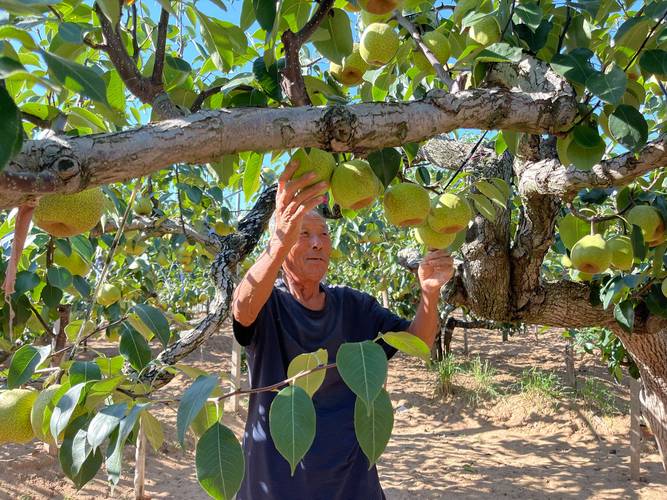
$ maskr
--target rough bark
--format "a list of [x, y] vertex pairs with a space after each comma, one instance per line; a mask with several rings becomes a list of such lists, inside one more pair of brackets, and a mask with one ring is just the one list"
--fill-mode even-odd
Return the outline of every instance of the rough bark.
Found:
[[419, 141], [459, 128], [523, 130], [536, 133], [553, 133], [572, 124], [576, 111], [575, 101], [569, 96], [556, 96], [545, 93], [519, 93], [502, 90], [475, 89], [451, 94], [434, 93], [423, 100], [404, 103], [369, 103], [344, 106], [320, 107], [229, 109], [202, 112], [185, 117], [151, 124], [131, 130], [73, 138], [59, 136], [37, 141], [27, 141], [22, 151], [0, 176], [0, 209], [19, 205], [39, 194], [51, 192], [75, 192], [89, 187], [127, 180], [152, 173], [175, 163], [204, 163], [215, 160], [226, 154], [252, 150], [259, 152], [304, 147], [318, 147], [329, 150], [362, 152]]

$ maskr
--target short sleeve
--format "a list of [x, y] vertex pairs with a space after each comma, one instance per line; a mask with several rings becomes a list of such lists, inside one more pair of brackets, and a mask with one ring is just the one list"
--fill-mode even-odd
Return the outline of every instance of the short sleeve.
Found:
[[238, 322], [232, 313], [232, 328], [234, 336], [236, 340], [240, 345], [245, 347], [249, 345], [252, 341], [254, 337], [257, 327], [258, 320], [256, 319], [251, 325], [245, 326]]
[[[380, 305], [378, 301], [370, 295], [366, 295], [369, 302], [370, 313], [372, 322], [375, 326], [377, 333], [384, 333], [390, 331], [406, 331], [412, 322], [400, 317], [388, 309]], [[382, 340], [377, 342], [384, 349], [388, 359], [390, 359], [396, 354], [397, 350]]]

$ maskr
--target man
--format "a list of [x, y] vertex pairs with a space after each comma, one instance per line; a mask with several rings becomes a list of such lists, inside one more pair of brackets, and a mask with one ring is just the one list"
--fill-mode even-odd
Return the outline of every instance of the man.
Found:
[[[451, 257], [440, 251], [430, 252], [419, 266], [418, 274], [422, 295], [413, 322], [400, 318], [381, 306], [372, 296], [345, 286], [330, 286], [322, 283], [328, 268], [331, 244], [326, 221], [312, 210], [324, 200], [321, 194], [327, 187], [326, 182], [307, 187], [316, 175], [311, 173], [296, 180], [290, 179], [299, 164], [291, 162], [280, 177], [276, 198], [275, 223], [267, 248], [248, 271], [235, 290], [232, 305], [234, 335], [240, 344], [246, 346], [252, 388], [268, 386], [284, 380], [289, 362], [299, 354], [327, 348], [330, 363], [334, 361], [341, 343], [374, 339], [379, 332], [407, 330], [432, 346], [438, 327], [437, 305], [441, 287], [453, 274]], [[335, 369], [327, 370], [324, 382], [313, 398], [317, 416], [315, 441], [291, 477], [289, 463], [277, 451], [270, 436], [268, 420], [270, 405], [276, 392], [251, 394], [243, 443], [246, 460], [245, 477], [236, 500], [284, 499], [305, 500], [378, 500], [384, 497], [375, 466], [368, 470], [368, 461], [359, 446], [354, 432], [353, 415], [355, 396], [347, 387]], [[380, 342], [389, 359], [397, 351], [384, 342]]]

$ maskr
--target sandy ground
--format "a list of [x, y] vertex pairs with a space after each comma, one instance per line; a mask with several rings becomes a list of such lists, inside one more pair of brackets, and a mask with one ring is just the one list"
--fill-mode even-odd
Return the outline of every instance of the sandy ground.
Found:
[[[399, 354], [390, 363], [388, 386], [396, 411], [393, 436], [378, 466], [383, 486], [389, 500], [459, 498], [522, 498], [667, 499], [667, 475], [662, 471], [654, 444], [647, 441], [643, 446], [641, 482], [636, 483], [629, 480], [629, 419], [627, 415], [601, 416], [584, 409], [582, 403], [567, 397], [554, 401], [513, 394], [497, 397], [472, 405], [466, 395], [466, 381], [462, 378], [455, 394], [444, 399], [434, 396], [436, 375], [422, 364]], [[127, 450], [121, 482], [112, 494], [108, 489], [104, 470], [78, 493], [60, 470], [54, 458], [46, 454], [39, 443], [0, 446], [0, 499], [77, 498], [132, 498], [133, 448]], [[499, 333], [481, 330], [470, 333], [471, 356], [479, 355], [498, 371], [494, 379], [501, 391], [507, 390], [525, 368], [536, 367], [564, 375], [563, 349], [564, 341], [557, 332], [548, 332], [536, 340], [532, 335], [512, 337], [503, 344]], [[146, 487], [149, 496], [155, 498], [208, 499], [196, 480], [194, 465], [194, 440], [189, 437], [186, 450], [180, 449], [175, 436], [175, 407], [154, 414], [165, 424], [166, 442], [157, 453], [151, 449], [147, 460]], [[231, 340], [227, 332], [212, 339], [205, 350], [192, 355], [187, 363], [207, 370], [229, 371]], [[619, 397], [619, 406], [627, 408], [629, 393], [626, 386], [612, 387], [605, 370], [591, 357], [577, 356], [578, 378], [595, 377], [607, 384]], [[223, 420], [240, 437], [245, 415], [243, 408], [237, 415], [228, 410]], [[179, 376], [163, 391], [177, 397], [189, 381]], [[461, 347], [458, 330], [453, 343], [455, 353]]]

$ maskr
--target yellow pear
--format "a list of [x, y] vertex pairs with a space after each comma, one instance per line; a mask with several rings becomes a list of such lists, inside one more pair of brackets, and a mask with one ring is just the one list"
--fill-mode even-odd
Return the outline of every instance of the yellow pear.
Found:
[[340, 164], [334, 170], [331, 181], [331, 188], [335, 201], [343, 208], [358, 210], [367, 206], [376, 199], [381, 188], [381, 184], [369, 164], [364, 160], [354, 159]]
[[457, 195], [450, 193], [444, 193], [440, 197], [433, 200], [431, 204], [431, 209], [428, 218], [428, 224], [434, 231], [448, 234], [455, 233], [467, 228], [469, 222], [472, 217], [472, 210], [466, 201]]
[[13, 389], [0, 392], [0, 444], [11, 443], [26, 443], [33, 439], [34, 435], [30, 418], [31, 410], [34, 402], [38, 395], [37, 391], [22, 389]]
[[366, 63], [374, 67], [379, 67], [388, 63], [395, 55], [399, 46], [399, 39], [397, 34], [392, 27], [384, 23], [372, 23], [366, 27], [361, 37], [359, 49], [361, 56]]
[[145, 197], [141, 196], [135, 201], [134, 208], [135, 213], [139, 215], [148, 215], [152, 213], [153, 207], [150, 197]]
[[639, 205], [632, 208], [626, 215], [626, 219], [630, 225], [636, 225], [641, 228], [644, 239], [647, 243], [661, 238], [664, 231], [664, 223], [660, 214], [655, 208], [647, 205]]
[[71, 253], [68, 257], [57, 248], [54, 253], [54, 262], [55, 264], [68, 270], [72, 275], [86, 276], [90, 270], [90, 264], [84, 260], [78, 252], [73, 249], [72, 248]]
[[361, 57], [359, 50], [359, 45], [355, 43], [352, 53], [344, 58], [343, 59], [340, 65], [332, 61], [330, 64], [330, 72], [342, 85], [353, 86], [360, 84], [363, 80], [363, 75], [368, 69], [368, 65], [365, 60]]
[[430, 207], [430, 201], [428, 193], [423, 187], [412, 183], [399, 183], [389, 187], [385, 193], [384, 198], [384, 210], [386, 219], [392, 224], [399, 227], [412, 226], [419, 226], [425, 223], [429, 213]]
[[575, 243], [571, 250], [570, 257], [573, 267], [584, 273], [593, 274], [599, 273], [608, 268], [611, 262], [612, 253], [608, 247], [603, 237], [599, 234], [585, 236]]
[[[305, 149], [300, 149], [294, 154], [293, 158], [299, 161], [299, 166], [292, 176], [292, 180], [296, 180], [310, 172], [314, 172], [317, 176], [307, 186], [316, 184], [320, 182], [325, 182], [329, 183], [336, 164], [335, 159], [331, 153], [317, 148], [311, 148], [307, 153]], [[323, 188], [322, 193], [326, 192], [327, 188]]]
[[54, 194], [41, 197], [33, 214], [33, 223], [51, 235], [58, 237], [69, 237], [81, 234], [93, 228], [98, 222], [104, 210], [106, 198], [100, 188], [95, 188], [73, 194]]
[[121, 292], [119, 288], [112, 284], [106, 283], [101, 286], [101, 287], [98, 293], [97, 300], [96, 298], [97, 303], [105, 307], [109, 306], [120, 300], [121, 296]]
[[612, 237], [607, 241], [607, 245], [611, 252], [611, 266], [616, 269], [626, 271], [632, 270], [633, 264], [634, 254], [631, 240], [628, 236], [617, 235]]
[[[430, 31], [422, 36], [422, 40], [441, 64], [446, 64], [450, 56], [451, 50], [449, 42], [446, 36], [439, 32], [435, 31]], [[430, 74], [434, 73], [433, 67], [421, 50], [417, 45], [414, 50], [414, 61], [416, 66], [422, 71]]]
[[387, 14], [391, 12], [400, 6], [402, 2], [401, 0], [358, 0], [359, 7], [365, 11], [374, 14], [382, 15], [383, 14]]
[[427, 224], [413, 229], [415, 240], [431, 249], [444, 249], [451, 245], [456, 238], [456, 233], [440, 233], [432, 230]]

